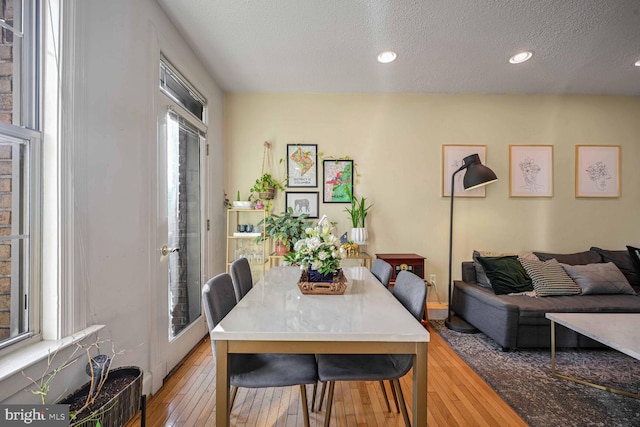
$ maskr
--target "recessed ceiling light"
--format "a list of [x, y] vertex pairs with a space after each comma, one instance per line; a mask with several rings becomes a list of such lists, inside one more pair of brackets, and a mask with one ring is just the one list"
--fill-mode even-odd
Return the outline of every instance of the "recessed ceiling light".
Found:
[[640, 60], [636, 61], [634, 65], [637, 67], [640, 67]]
[[396, 53], [392, 51], [384, 51], [378, 55], [377, 60], [381, 63], [390, 63], [394, 61], [397, 57]]
[[528, 60], [533, 56], [533, 52], [531, 51], [524, 51], [516, 54], [512, 56], [508, 61], [512, 64], [517, 64], [522, 63]]

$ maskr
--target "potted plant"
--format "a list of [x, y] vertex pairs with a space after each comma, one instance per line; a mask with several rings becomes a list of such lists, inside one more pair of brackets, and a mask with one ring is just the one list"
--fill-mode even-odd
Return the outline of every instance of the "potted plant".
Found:
[[352, 223], [352, 227], [350, 236], [350, 240], [360, 245], [365, 245], [367, 242], [368, 234], [364, 224], [369, 210], [373, 205], [366, 206], [366, 198], [364, 197], [358, 200], [356, 196], [350, 193], [351, 199], [351, 208], [345, 208], [345, 211], [350, 215]]
[[263, 200], [270, 200], [274, 198], [276, 190], [284, 191], [283, 182], [278, 181], [272, 177], [270, 173], [264, 173], [261, 177], [256, 180], [250, 191], [256, 194], [257, 198]]
[[311, 222], [307, 220], [308, 214], [302, 214], [296, 217], [294, 214], [293, 208], [289, 207], [288, 209], [280, 214], [271, 214], [257, 224], [264, 226], [264, 233], [256, 238], [256, 242], [261, 242], [264, 238], [269, 237], [273, 239], [276, 244], [276, 255], [283, 255], [290, 251], [291, 246], [300, 239], [305, 237], [305, 230], [311, 226]]
[[247, 201], [241, 200], [240, 193], [238, 189], [237, 193], [236, 200], [232, 202], [232, 207], [236, 209], [249, 209], [253, 206], [253, 202], [251, 202], [251, 194], [249, 197]]
[[103, 354], [92, 355], [92, 351], [97, 351], [102, 342], [98, 340], [85, 346], [78, 343], [74, 352], [59, 366], [51, 370], [53, 361], [57, 352], [49, 356], [46, 370], [51, 372], [42, 375], [39, 379], [26, 378], [37, 387], [31, 393], [39, 396], [43, 405], [47, 404], [47, 399], [51, 385], [55, 377], [77, 360], [75, 355], [79, 351], [85, 352], [88, 362], [84, 370], [91, 380], [79, 389], [55, 403], [69, 405], [69, 426], [83, 426], [102, 427], [124, 425], [134, 416], [138, 409], [142, 409], [144, 418], [144, 399], [142, 399], [142, 369], [135, 366], [128, 366], [111, 369], [111, 364], [116, 355], [121, 353], [113, 351], [111, 357]]

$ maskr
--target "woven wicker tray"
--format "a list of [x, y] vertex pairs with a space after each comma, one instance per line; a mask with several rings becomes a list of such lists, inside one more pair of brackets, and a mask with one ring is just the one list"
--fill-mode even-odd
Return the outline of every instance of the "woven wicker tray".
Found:
[[339, 270], [338, 274], [334, 278], [334, 282], [309, 282], [307, 271], [303, 269], [301, 277], [298, 283], [298, 287], [303, 294], [326, 295], [342, 295], [346, 291], [347, 285], [347, 280], [342, 270]]

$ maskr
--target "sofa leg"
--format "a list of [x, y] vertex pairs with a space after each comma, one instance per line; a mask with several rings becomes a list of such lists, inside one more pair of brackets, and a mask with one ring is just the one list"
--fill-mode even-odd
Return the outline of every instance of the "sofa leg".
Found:
[[509, 347], [505, 347], [501, 346], [501, 351], [504, 352], [509, 352], [510, 350], [510, 348]]

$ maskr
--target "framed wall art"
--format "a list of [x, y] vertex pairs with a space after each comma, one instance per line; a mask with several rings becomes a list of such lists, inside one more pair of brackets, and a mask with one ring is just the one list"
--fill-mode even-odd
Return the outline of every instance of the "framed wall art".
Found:
[[318, 187], [317, 176], [317, 144], [287, 144], [287, 175], [288, 177], [287, 186], [292, 188], [301, 187]]
[[600, 146], [592, 145], [576, 145], [575, 186], [576, 184], [575, 193], [576, 197], [620, 197], [621, 191], [621, 185], [620, 181], [621, 173], [621, 147], [618, 145], [604, 145]]
[[[485, 164], [486, 152], [486, 145], [443, 145], [443, 158], [442, 195], [445, 197], [451, 197], [451, 178], [453, 174], [463, 163], [463, 159], [468, 156], [474, 154], [478, 154], [482, 163]], [[466, 191], [463, 186], [463, 179], [466, 171], [461, 171], [455, 176], [454, 187], [455, 185], [454, 197], [485, 197], [485, 190], [484, 186]]]
[[553, 145], [509, 145], [509, 197], [553, 197]]
[[285, 192], [286, 203], [286, 210], [290, 207], [293, 209], [293, 216], [297, 217], [303, 214], [307, 214], [309, 218], [318, 218], [319, 208], [319, 192]]
[[350, 203], [353, 192], [353, 185], [354, 169], [352, 160], [323, 160], [323, 201], [326, 203]]

